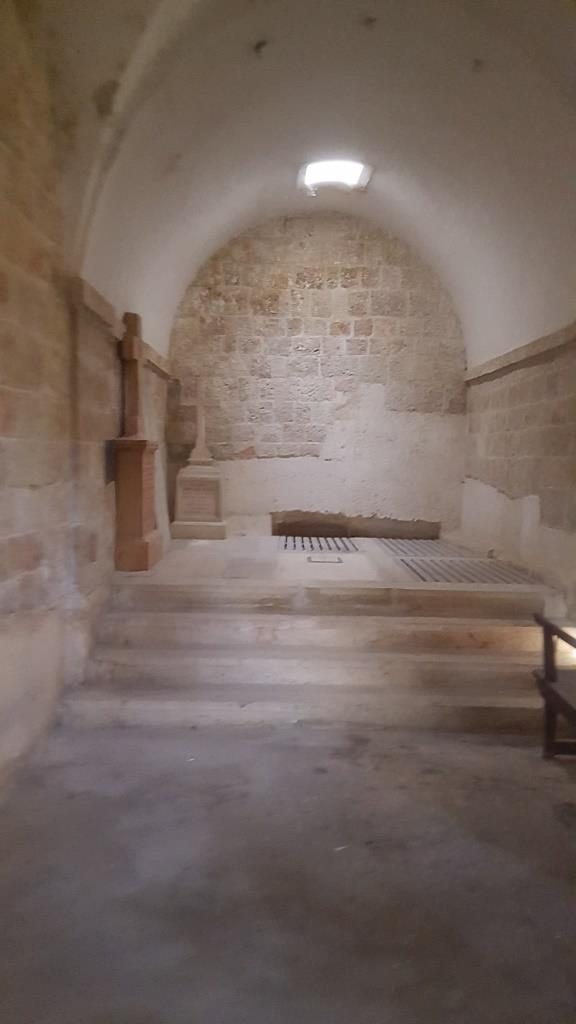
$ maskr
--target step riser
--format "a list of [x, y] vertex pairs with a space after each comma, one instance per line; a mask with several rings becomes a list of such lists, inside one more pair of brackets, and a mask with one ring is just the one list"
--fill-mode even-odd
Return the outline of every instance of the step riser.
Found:
[[113, 607], [118, 610], [189, 611], [210, 609], [234, 610], [264, 614], [270, 612], [349, 614], [368, 612], [385, 616], [416, 616], [509, 619], [531, 619], [534, 613], [544, 611], [545, 599], [543, 593], [535, 590], [507, 592], [490, 590], [422, 589], [399, 588], [321, 587], [307, 588], [298, 586], [238, 587], [231, 581], [225, 585], [186, 586], [154, 584], [121, 584], [116, 586], [113, 595]]
[[311, 618], [302, 616], [274, 622], [271, 617], [231, 617], [227, 619], [214, 620], [183, 616], [179, 618], [175, 613], [135, 615], [107, 616], [100, 625], [97, 639], [108, 646], [190, 648], [200, 645], [215, 646], [307, 647], [312, 648], [394, 651], [399, 653], [457, 651], [513, 654], [518, 653], [539, 656], [541, 649], [540, 632], [536, 626], [503, 624], [458, 625], [453, 622], [428, 625], [415, 620], [402, 624], [395, 620], [376, 617], [356, 618], [351, 623], [336, 617], [331, 621], [326, 617]]
[[541, 712], [535, 701], [532, 707], [527, 700], [513, 707], [443, 705], [428, 698], [417, 701], [387, 700], [384, 708], [381, 701], [337, 702], [311, 704], [294, 702], [255, 702], [241, 706], [235, 702], [219, 702], [179, 700], [149, 700], [136, 698], [99, 700], [78, 697], [65, 703], [61, 717], [67, 725], [90, 727], [114, 725], [131, 726], [211, 726], [272, 725], [300, 722], [362, 724], [373, 725], [382, 728], [405, 728], [487, 733], [534, 734], [540, 729]]
[[406, 692], [425, 687], [432, 693], [437, 689], [458, 694], [464, 691], [499, 693], [534, 692], [534, 683], [528, 666], [515, 668], [503, 666], [486, 669], [463, 665], [459, 667], [376, 663], [364, 664], [292, 659], [288, 660], [227, 658], [202, 658], [193, 653], [175, 661], [167, 657], [160, 665], [157, 661], [147, 662], [144, 652], [135, 652], [142, 656], [128, 663], [119, 659], [94, 657], [88, 667], [87, 682], [92, 685], [147, 686], [155, 688], [170, 687], [188, 689], [198, 686], [226, 685], [231, 686], [306, 685], [338, 687], [372, 687], [387, 690], [401, 687]]

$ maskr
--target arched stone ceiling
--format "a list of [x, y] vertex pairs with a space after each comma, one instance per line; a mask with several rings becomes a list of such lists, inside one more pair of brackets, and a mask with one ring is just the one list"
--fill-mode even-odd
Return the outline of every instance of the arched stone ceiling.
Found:
[[[84, 147], [85, 187], [82, 205], [73, 210], [81, 272], [121, 309], [129, 307], [143, 314], [147, 338], [160, 349], [166, 346], [175, 306], [197, 268], [225, 240], [248, 225], [272, 215], [327, 205], [366, 216], [406, 237], [439, 272], [454, 297], [464, 327], [470, 366], [564, 325], [576, 316], [576, 110], [573, 102], [576, 11], [571, 0], [355, 0], [133, 0], [131, 52], [116, 56], [118, 84], [108, 120]], [[366, 194], [308, 200], [296, 190], [297, 169], [307, 159], [344, 154], [367, 160], [376, 171]], [[69, 164], [71, 180], [79, 163], [78, 150]]]

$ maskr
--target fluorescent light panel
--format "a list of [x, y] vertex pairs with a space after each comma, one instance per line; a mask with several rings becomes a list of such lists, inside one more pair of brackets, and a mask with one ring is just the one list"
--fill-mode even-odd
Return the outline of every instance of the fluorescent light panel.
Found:
[[371, 172], [367, 166], [357, 161], [338, 159], [340, 160], [327, 160], [309, 163], [303, 167], [300, 173], [300, 181], [302, 186], [311, 192], [315, 192], [318, 187], [329, 185], [352, 190], [365, 187], [369, 180]]

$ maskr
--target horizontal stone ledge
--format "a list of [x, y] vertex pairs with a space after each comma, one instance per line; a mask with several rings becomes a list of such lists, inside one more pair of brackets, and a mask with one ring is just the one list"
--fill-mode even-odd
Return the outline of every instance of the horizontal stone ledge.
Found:
[[576, 323], [572, 323], [550, 334], [518, 347], [500, 356], [494, 358], [470, 370], [466, 375], [465, 379], [467, 385], [473, 385], [492, 378], [504, 375], [549, 354], [555, 350], [576, 344]]
[[71, 277], [69, 284], [69, 295], [72, 303], [75, 307], [89, 312], [102, 322], [110, 331], [110, 341], [116, 341], [122, 336], [123, 326], [120, 321], [113, 306], [94, 288], [81, 276]]
[[168, 360], [162, 356], [153, 348], [145, 342], [143, 344], [143, 353], [145, 366], [162, 378], [167, 380], [172, 379], [172, 374], [170, 373]]
[[[102, 294], [80, 276], [70, 277], [69, 286], [69, 294], [72, 304], [77, 308], [86, 310], [96, 317], [109, 331], [109, 339], [112, 343], [116, 343], [122, 339], [125, 329], [114, 308]], [[168, 360], [147, 343], [143, 342], [144, 363], [149, 369], [165, 379], [171, 379]]]

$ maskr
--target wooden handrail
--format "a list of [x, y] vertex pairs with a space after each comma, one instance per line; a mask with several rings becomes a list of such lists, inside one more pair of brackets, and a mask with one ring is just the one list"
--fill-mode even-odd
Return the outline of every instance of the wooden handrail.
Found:
[[[534, 619], [542, 627], [544, 643], [544, 663], [543, 672], [537, 670], [534, 674], [540, 691], [544, 699], [544, 737], [543, 756], [548, 759], [558, 754], [576, 754], [576, 739], [557, 739], [557, 719], [560, 714], [574, 725], [576, 721], [576, 706], [570, 692], [558, 685], [558, 675], [556, 665], [556, 640], [563, 641], [572, 648], [576, 648], [576, 638], [540, 614], [535, 614]], [[568, 676], [574, 676], [573, 672], [569, 671]]]

